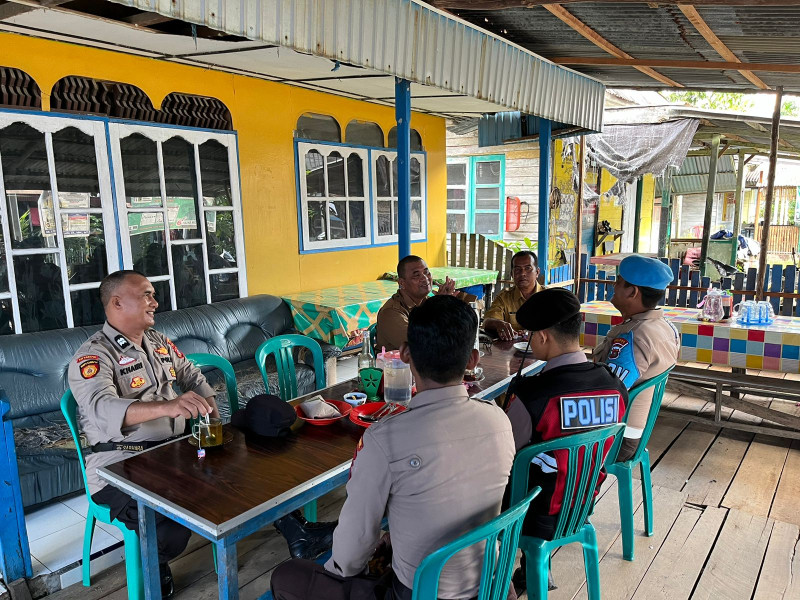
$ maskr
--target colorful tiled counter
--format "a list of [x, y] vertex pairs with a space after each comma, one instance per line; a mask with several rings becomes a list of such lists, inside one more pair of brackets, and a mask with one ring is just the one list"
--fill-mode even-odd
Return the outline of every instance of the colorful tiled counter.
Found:
[[[679, 360], [742, 368], [762, 369], [790, 373], [800, 373], [800, 317], [777, 316], [774, 323], [768, 326], [741, 326], [734, 322], [706, 323], [697, 320], [699, 309], [675, 307], [662, 307], [665, 316], [681, 333], [681, 347]], [[586, 302], [582, 307], [583, 320], [580, 337], [582, 345], [593, 348], [601, 342], [612, 326], [622, 322], [620, 314], [608, 301]]]
[[[296, 330], [303, 334], [344, 348], [350, 343], [360, 342], [360, 332], [376, 322], [377, 314], [381, 307], [397, 290], [397, 283], [393, 281], [377, 280], [367, 282], [333, 287], [283, 296], [283, 300], [290, 306]], [[446, 277], [454, 278], [457, 289], [482, 284], [494, 284], [498, 275], [497, 271], [456, 267], [430, 267], [434, 281], [444, 281]]]

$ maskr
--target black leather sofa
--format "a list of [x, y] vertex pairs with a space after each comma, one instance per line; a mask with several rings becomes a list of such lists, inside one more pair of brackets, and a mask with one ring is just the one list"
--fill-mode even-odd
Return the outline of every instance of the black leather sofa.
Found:
[[[83, 484], [74, 446], [60, 410], [60, 399], [67, 386], [67, 370], [69, 362], [81, 344], [100, 327], [94, 326], [16, 335], [0, 336], [0, 390], [4, 390], [11, 406], [9, 416], [14, 428], [23, 506], [38, 505], [82, 489]], [[170, 337], [182, 352], [188, 354], [202, 352], [223, 356], [232, 363], [237, 375], [240, 408], [251, 397], [264, 391], [263, 380], [254, 360], [256, 350], [263, 341], [276, 335], [295, 332], [289, 307], [278, 297], [267, 294], [156, 314], [155, 328]], [[297, 364], [298, 391], [303, 394], [314, 390], [314, 372], [309, 366]], [[207, 378], [218, 392], [218, 403], [223, 416], [229, 414], [226, 391], [218, 371], [210, 371]], [[321, 343], [326, 360], [342, 354], [338, 347]], [[277, 393], [277, 378], [273, 368], [270, 372], [270, 393]]]

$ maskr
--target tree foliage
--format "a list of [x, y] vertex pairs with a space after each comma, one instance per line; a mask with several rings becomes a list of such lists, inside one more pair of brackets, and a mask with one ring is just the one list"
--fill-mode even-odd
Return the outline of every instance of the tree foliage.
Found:
[[708, 92], [698, 91], [680, 91], [667, 93], [667, 99], [674, 102], [681, 102], [699, 108], [737, 112], [747, 112], [754, 107], [754, 102], [743, 93]]

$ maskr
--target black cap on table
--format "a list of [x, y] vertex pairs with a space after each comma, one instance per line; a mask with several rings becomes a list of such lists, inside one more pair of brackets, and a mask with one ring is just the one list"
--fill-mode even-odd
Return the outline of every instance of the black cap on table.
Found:
[[571, 292], [562, 288], [548, 288], [532, 295], [517, 311], [516, 318], [519, 324], [525, 329], [531, 331], [538, 331], [547, 329], [580, 313], [581, 307], [579, 299]]
[[231, 423], [241, 429], [248, 429], [257, 435], [273, 437], [285, 435], [296, 420], [296, 414], [293, 406], [274, 395], [260, 394], [250, 399], [245, 408], [238, 410], [232, 415]]

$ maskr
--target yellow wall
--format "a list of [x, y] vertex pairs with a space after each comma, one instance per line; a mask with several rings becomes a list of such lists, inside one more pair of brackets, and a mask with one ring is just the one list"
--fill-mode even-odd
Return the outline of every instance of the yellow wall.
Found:
[[[578, 196], [573, 184], [573, 169], [577, 157], [572, 156], [562, 159], [564, 140], [559, 139], [554, 142], [553, 186], [560, 191], [560, 204], [551, 210], [550, 219], [550, 245], [548, 255], [549, 261], [554, 261], [558, 252], [562, 250], [574, 249], [576, 245], [577, 223], [577, 206]], [[580, 151], [577, 143], [574, 147], [576, 153]]]
[[[49, 93], [56, 81], [70, 74], [133, 84], [141, 88], [158, 109], [166, 94], [176, 92], [217, 97], [229, 108], [238, 135], [242, 204], [249, 293], [279, 294], [370, 280], [387, 270], [394, 270], [397, 262], [397, 246], [299, 255], [293, 133], [298, 117], [306, 111], [327, 114], [337, 118], [342, 131], [352, 118], [379, 123], [386, 136], [395, 123], [393, 109], [252, 78], [102, 50], [0, 32], [0, 64], [21, 69], [34, 78], [42, 91], [43, 110], [49, 110]], [[412, 244], [412, 252], [425, 258], [431, 266], [445, 263], [446, 191], [445, 121], [441, 118], [412, 113], [411, 126], [420, 133], [427, 154], [428, 242]]]

